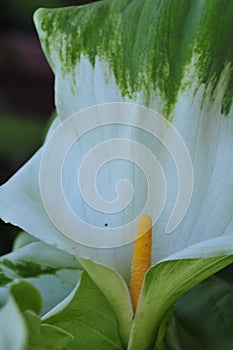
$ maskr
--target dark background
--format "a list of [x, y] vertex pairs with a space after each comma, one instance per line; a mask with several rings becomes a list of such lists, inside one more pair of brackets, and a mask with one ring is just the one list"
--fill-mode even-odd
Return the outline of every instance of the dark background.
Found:
[[[44, 134], [48, 121], [54, 110], [53, 75], [42, 52], [32, 18], [33, 12], [40, 7], [56, 7], [85, 4], [94, 0], [80, 0], [76, 1], [54, 0], [1, 0], [0, 25], [0, 184], [3, 184], [24, 163], [29, 159], [42, 143]], [[10, 225], [6, 225], [0, 219], [0, 255], [10, 251], [12, 247], [12, 243], [14, 238], [19, 231], [19, 229]]]

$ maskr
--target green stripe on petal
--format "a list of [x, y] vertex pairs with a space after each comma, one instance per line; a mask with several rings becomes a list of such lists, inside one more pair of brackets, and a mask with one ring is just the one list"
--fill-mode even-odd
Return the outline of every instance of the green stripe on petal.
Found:
[[[38, 288], [43, 298], [43, 309], [42, 314], [48, 311], [52, 308], [69, 294], [79, 279], [82, 269], [74, 257], [62, 251], [41, 242], [33, 242], [15, 251], [0, 258], [0, 285], [7, 285], [8, 286], [18, 280], [24, 279], [25, 283], [30, 282], [37, 288]], [[18, 288], [15, 285], [14, 290]]]
[[212, 0], [214, 1], [170, 0], [165, 1], [157, 0], [133, 0], [129, 1], [119, 0], [115, 1], [104, 1], [80, 7], [71, 7], [60, 9], [41, 9], [35, 13], [35, 21], [44, 51], [56, 75], [61, 71], [63, 78], [70, 75], [73, 92], [77, 89], [78, 65], [84, 56], [94, 69], [97, 62], [101, 61], [111, 71], [105, 70], [105, 83], [112, 79], [109, 75], [113, 74], [122, 97], [126, 96], [136, 101], [139, 92], [143, 94], [143, 103], [149, 105], [150, 100], [154, 98], [154, 94], [157, 90], [163, 101], [163, 113], [168, 117], [175, 105], [180, 90], [193, 83], [192, 78], [188, 83], [185, 76], [185, 67], [189, 66], [190, 72], [194, 71], [198, 81], [197, 89], [204, 83], [206, 91], [210, 85], [212, 97], [219, 81], [224, 71], [224, 88], [221, 104], [222, 112], [228, 115], [232, 103], [233, 89], [233, 47], [231, 37], [233, 22], [233, 3], [229, 1]]

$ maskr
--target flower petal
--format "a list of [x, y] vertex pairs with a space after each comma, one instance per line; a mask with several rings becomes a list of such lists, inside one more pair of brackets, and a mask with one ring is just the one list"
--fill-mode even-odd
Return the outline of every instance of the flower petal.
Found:
[[[225, 8], [217, 1], [207, 2], [175, 1], [139, 1], [135, 2], [122, 1], [102, 2], [82, 7], [54, 10], [42, 9], [36, 12], [35, 21], [44, 51], [55, 73], [56, 104], [60, 118], [64, 119], [81, 108], [100, 103], [114, 101], [130, 101], [154, 108], [171, 120], [185, 141], [192, 158], [195, 179], [193, 197], [189, 210], [181, 225], [169, 235], [164, 234], [167, 221], [174, 205], [177, 190], [177, 182], [175, 170], [167, 159], [164, 151], [160, 151], [160, 158], [163, 162], [169, 189], [166, 207], [154, 230], [154, 262], [162, 259], [185, 248], [200, 242], [198, 256], [203, 257], [224, 254], [227, 240], [229, 244], [226, 252], [233, 253], [231, 238], [233, 223], [233, 188], [232, 184], [233, 172], [233, 159], [232, 148], [233, 144], [232, 71], [233, 67], [231, 37], [233, 5], [229, 3]], [[220, 236], [217, 245], [207, 240]], [[196, 257], [198, 252], [191, 249], [189, 257]], [[71, 18], [68, 26], [67, 17]]]
[[[109, 2], [105, 1], [82, 7], [69, 7], [61, 9], [40, 9], [35, 14], [35, 22], [44, 51], [55, 74], [56, 103], [59, 116], [63, 119], [83, 108], [94, 104], [129, 99], [153, 106], [160, 112], [162, 106], [167, 117], [172, 111], [177, 100], [185, 73], [185, 69], [196, 55], [196, 61], [195, 74], [198, 79], [198, 86], [204, 85], [206, 90], [212, 82], [211, 94], [212, 96], [223, 71], [228, 63], [232, 72], [232, 50], [231, 40], [232, 16], [233, 5], [228, 2], [224, 8], [217, 0], [211, 2], [173, 1], [164, 2], [148, 0], [131, 1], [117, 0]], [[232, 102], [232, 83], [230, 75], [224, 85], [220, 105], [225, 114], [229, 112]], [[154, 98], [159, 97], [160, 101]]]
[[82, 246], [69, 239], [56, 229], [50, 220], [45, 210], [41, 199], [39, 187], [39, 169], [41, 157], [43, 149], [40, 149], [8, 182], [0, 187], [0, 216], [4, 221], [20, 227], [44, 242], [51, 244], [71, 254], [91, 258], [110, 266], [118, 271], [128, 280], [129, 276], [132, 252], [132, 248], [128, 247], [126, 249], [128, 253], [123, 258], [121, 252], [122, 248], [117, 249], [101, 250], [97, 250], [93, 248]]
[[[41, 158], [43, 151], [43, 146], [10, 180], [0, 187], [0, 215], [1, 219], [19, 227], [42, 241], [54, 246], [71, 254], [90, 258], [94, 260], [105, 264], [120, 272], [125, 279], [129, 280], [130, 269], [133, 250], [132, 246], [121, 247], [117, 249], [101, 249], [97, 250], [93, 248], [81, 245], [64, 236], [52, 223], [43, 205], [40, 192], [39, 181], [39, 173]], [[46, 140], [47, 143], [54, 131], [60, 124], [59, 119], [56, 118], [49, 130]]]
[[[233, 170], [232, 139], [233, 128], [232, 107], [232, 54], [231, 36], [233, 4], [229, 2], [223, 6], [216, 0], [209, 2], [176, 1], [166, 2], [147, 0], [132, 1], [115, 0], [98, 2], [84, 7], [70, 7], [62, 9], [43, 9], [36, 12], [35, 20], [44, 51], [55, 73], [55, 95], [59, 118], [63, 120], [84, 107], [111, 101], [129, 101], [139, 103], [153, 108], [172, 121], [186, 143], [190, 152], [193, 164], [195, 180], [193, 198], [188, 212], [181, 225], [170, 235], [163, 234], [175, 201], [177, 189], [176, 168], [168, 158], [164, 149], [160, 153], [160, 159], [164, 167], [168, 185], [167, 202], [163, 213], [154, 230], [154, 261], [157, 261], [197, 243], [203, 242], [198, 253], [200, 257], [222, 254], [226, 243], [229, 242], [228, 251], [233, 252], [231, 239], [232, 235], [233, 190], [232, 181]], [[128, 278], [133, 247], [123, 247], [113, 250], [97, 250], [80, 246], [63, 235], [52, 225], [42, 205], [39, 189], [39, 166], [42, 149], [0, 190], [0, 216], [45, 241], [71, 253], [89, 257], [111, 266]], [[209, 240], [219, 236], [219, 245], [211, 244]], [[190, 257], [198, 254], [190, 249]], [[210, 248], [207, 255], [206, 247], [207, 243]]]

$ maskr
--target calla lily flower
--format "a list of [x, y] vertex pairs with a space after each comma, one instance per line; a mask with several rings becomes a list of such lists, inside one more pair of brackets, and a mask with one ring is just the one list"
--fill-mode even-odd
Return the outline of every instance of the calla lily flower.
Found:
[[[91, 106], [112, 102], [125, 102], [142, 105], [156, 111], [165, 117], [176, 129], [184, 140], [190, 155], [193, 167], [194, 181], [193, 193], [189, 208], [182, 221], [171, 234], [165, 234], [165, 228], [175, 202], [178, 182], [176, 170], [172, 161], [166, 158], [164, 149], [159, 145], [152, 146], [158, 149], [157, 155], [164, 167], [168, 188], [165, 207], [160, 218], [153, 228], [153, 264], [163, 260], [194, 258], [206, 258], [233, 254], [233, 152], [233, 119], [232, 96], [233, 49], [232, 45], [233, 7], [232, 1], [223, 4], [218, 0], [208, 1], [136, 1], [115, 0], [99, 2], [84, 6], [55, 9], [39, 9], [35, 15], [35, 22], [44, 52], [55, 74], [55, 99], [57, 110], [57, 117], [51, 128], [44, 146], [5, 184], [0, 187], [0, 217], [4, 220], [20, 227], [39, 239], [71, 254], [89, 258], [115, 269], [128, 281], [133, 253], [133, 243], [107, 249], [84, 246], [69, 238], [53, 224], [43, 204], [39, 183], [39, 173], [42, 154], [57, 128], [73, 114]], [[64, 182], [66, 195], [73, 200], [73, 180]], [[142, 195], [135, 199], [134, 205], [136, 209], [144, 199]], [[118, 167], [117, 176], [113, 181], [117, 181], [126, 170]], [[131, 130], [127, 128], [123, 138], [131, 138]], [[72, 176], [73, 169], [67, 165], [67, 174]], [[86, 213], [85, 221], [91, 222], [92, 218]], [[140, 138], [140, 130], [136, 130], [136, 137]], [[129, 169], [129, 175], [133, 175], [135, 170]], [[109, 137], [114, 137], [109, 130]]]

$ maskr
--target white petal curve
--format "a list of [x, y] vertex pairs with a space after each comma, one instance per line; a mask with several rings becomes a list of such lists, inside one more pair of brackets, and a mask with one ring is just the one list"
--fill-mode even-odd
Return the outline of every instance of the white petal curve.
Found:
[[51, 222], [43, 206], [40, 194], [39, 183], [39, 171], [41, 156], [44, 148], [41, 148], [10, 180], [0, 187], [0, 217], [5, 221], [17, 226], [36, 237], [40, 240], [52, 245], [71, 254], [89, 258], [110, 266], [119, 272], [128, 281], [129, 275], [132, 252], [132, 247], [126, 247], [123, 255], [121, 252], [123, 248], [118, 250], [110, 249], [97, 250], [92, 248], [82, 246], [65, 237], [62, 233], [61, 234]]
[[[166, 235], [164, 229], [173, 206], [177, 188], [177, 181], [175, 177], [174, 170], [167, 161], [166, 156], [162, 151], [160, 155], [166, 170], [168, 185], [171, 190], [167, 198], [167, 205], [162, 216], [154, 229], [154, 263], [187, 247], [203, 241], [207, 244], [208, 240], [219, 236], [226, 242], [225, 235], [229, 234], [230, 229], [233, 225], [233, 155], [232, 151], [233, 141], [233, 111], [226, 117], [221, 114], [221, 102], [224, 79], [229, 73], [226, 68], [217, 86], [214, 101], [208, 94], [202, 107], [203, 96], [205, 92], [204, 85], [195, 92], [198, 83], [195, 76], [194, 62], [192, 62], [185, 75], [186, 82], [188, 87], [180, 92], [173, 114], [173, 123], [183, 138], [189, 150], [193, 164], [194, 172], [194, 191], [190, 207], [183, 221], [177, 229], [170, 234]], [[76, 69], [77, 72], [85, 72], [85, 81], [91, 82], [92, 87], [83, 83], [83, 75], [77, 75], [76, 90], [71, 91], [66, 95], [67, 87], [61, 77], [59, 71], [56, 86], [56, 91], [62, 104], [58, 104], [60, 115], [64, 118], [68, 113], [72, 113], [81, 107], [112, 101], [129, 101], [143, 104], [143, 94], [139, 93], [134, 99], [121, 96], [121, 92], [115, 81], [108, 64], [98, 60], [94, 68], [87, 63], [87, 59], [83, 56]], [[161, 113], [162, 107], [161, 99], [157, 91], [147, 104]], [[221, 254], [225, 250], [213, 244], [208, 256]], [[199, 249], [199, 257], [207, 257], [206, 250]], [[229, 240], [228, 252], [233, 252], [233, 247], [230, 240], [231, 236], [227, 236]], [[66, 85], [71, 86], [72, 77], [66, 76]], [[96, 81], [100, 81], [99, 85], [92, 85]], [[193, 257], [190, 250], [190, 257]], [[79, 101], [80, 92], [81, 96]]]
[[[233, 218], [233, 188], [232, 184], [233, 172], [232, 138], [233, 132], [233, 123], [232, 110], [226, 118], [221, 113], [221, 105], [224, 82], [229, 80], [226, 66], [213, 97], [205, 87], [197, 85], [196, 78], [200, 72], [195, 67], [195, 56], [185, 74], [185, 84], [178, 84], [179, 90], [178, 101], [173, 109], [173, 123], [184, 139], [190, 152], [193, 163], [195, 180], [193, 197], [189, 210], [180, 226], [169, 235], [165, 235], [164, 230], [176, 197], [177, 183], [175, 169], [166, 158], [165, 152], [161, 152], [160, 156], [165, 169], [169, 188], [166, 207], [160, 220], [154, 228], [154, 262], [170, 256], [175, 252], [177, 257], [182, 257], [185, 248], [190, 257], [196, 254], [200, 257], [222, 254], [227, 246], [228, 253], [233, 252], [232, 238]], [[64, 73], [61, 51], [66, 49], [64, 42], [64, 37], [59, 37], [58, 49], [47, 53], [56, 75], [55, 86], [57, 108], [60, 119], [64, 120], [77, 111], [89, 106], [112, 101], [116, 102], [127, 101], [134, 102], [148, 106], [161, 113], [166, 102], [159, 91], [149, 91], [150, 95], [145, 96], [139, 91], [130, 96], [120, 90], [109, 64], [101, 57], [96, 56], [94, 66], [83, 53], [71, 73]], [[52, 226], [43, 209], [38, 189], [38, 172], [40, 152], [5, 185], [1, 188], [0, 195], [1, 199], [0, 214], [3, 218], [21, 226], [32, 234], [67, 251], [82, 254], [78, 246], [63, 236]], [[100, 262], [108, 264], [120, 272], [129, 272], [132, 252], [131, 247], [122, 247], [115, 250], [95, 251], [85, 248], [83, 254]], [[200, 17], [200, 31], [204, 30], [208, 23], [202, 20], [202, 11], [195, 11], [195, 5], [193, 11], [194, 29], [185, 16], [184, 29], [186, 41], [192, 40], [185, 26], [190, 24], [190, 31], [195, 37]], [[141, 15], [150, 14], [149, 2], [137, 3], [142, 10]], [[178, 54], [182, 57], [182, 53], [186, 47], [181, 40]], [[164, 62], [165, 71], [169, 76], [169, 60]], [[203, 2], [203, 8], [204, 14], [208, 12], [208, 4]], [[39, 28], [42, 41], [47, 34]], [[132, 51], [132, 57], [122, 57], [130, 62], [134, 59]], [[144, 75], [148, 74], [149, 66], [145, 66]], [[113, 6], [112, 11], [118, 6], [117, 2], [112, 2]], [[119, 2], [119, 10], [124, 7], [123, 2]], [[163, 6], [158, 6], [158, 15]], [[213, 3], [212, 14], [217, 3]], [[165, 17], [159, 20], [167, 19], [166, 14], [162, 12]], [[211, 48], [207, 45], [206, 53]], [[169, 58], [166, 54], [160, 57]], [[53, 11], [47, 16], [53, 16]], [[164, 6], [165, 11], [169, 3]], [[135, 39], [140, 36], [136, 33]], [[175, 3], [174, 8], [177, 15], [176, 7]], [[56, 22], [54, 27], [56, 35]], [[152, 35], [158, 35], [152, 31]], [[25, 209], [20, 207], [26, 205]], [[165, 75], [161, 76], [166, 80]]]

